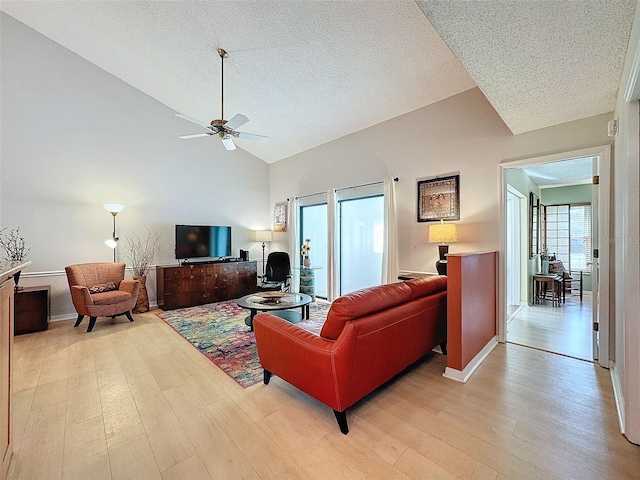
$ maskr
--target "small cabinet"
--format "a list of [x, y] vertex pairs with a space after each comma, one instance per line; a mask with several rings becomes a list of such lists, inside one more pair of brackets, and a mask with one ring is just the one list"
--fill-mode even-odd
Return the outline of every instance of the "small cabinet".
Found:
[[48, 284], [47, 286], [25, 287], [15, 292], [14, 333], [18, 335], [46, 330], [50, 319], [50, 292], [51, 288]]

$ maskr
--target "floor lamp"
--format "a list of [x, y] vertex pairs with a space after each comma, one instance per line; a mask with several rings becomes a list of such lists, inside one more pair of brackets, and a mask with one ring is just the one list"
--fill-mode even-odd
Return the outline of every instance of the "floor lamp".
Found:
[[106, 240], [105, 243], [107, 246], [113, 249], [113, 261], [116, 262], [116, 251], [117, 243], [119, 239], [116, 235], [116, 215], [123, 210], [125, 206], [121, 204], [103, 204], [103, 208], [112, 214], [113, 218], [113, 229], [112, 238]]
[[442, 219], [439, 224], [434, 224], [429, 227], [428, 238], [429, 243], [439, 243], [438, 247], [439, 253], [439, 259], [436, 263], [437, 272], [441, 275], [447, 275], [447, 262], [446, 257], [449, 247], [449, 243], [457, 242], [457, 224], [445, 224]]
[[262, 243], [262, 254], [263, 278], [265, 274], [265, 242], [272, 242], [272, 232], [269, 230], [265, 231], [255, 231], [255, 240]]

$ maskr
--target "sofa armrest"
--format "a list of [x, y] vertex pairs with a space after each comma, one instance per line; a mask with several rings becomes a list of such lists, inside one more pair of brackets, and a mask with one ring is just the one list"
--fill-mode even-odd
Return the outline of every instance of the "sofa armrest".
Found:
[[118, 290], [127, 292], [131, 294], [132, 296], [137, 297], [140, 287], [140, 282], [137, 280], [121, 280]]
[[263, 368], [312, 396], [337, 411], [342, 411], [349, 406], [345, 403], [351, 378], [351, 373], [355, 351], [356, 326], [350, 322], [344, 329], [343, 333], [335, 340], [330, 340], [312, 334], [276, 316], [266, 313], [260, 313], [254, 319], [254, 328], [259, 358]]

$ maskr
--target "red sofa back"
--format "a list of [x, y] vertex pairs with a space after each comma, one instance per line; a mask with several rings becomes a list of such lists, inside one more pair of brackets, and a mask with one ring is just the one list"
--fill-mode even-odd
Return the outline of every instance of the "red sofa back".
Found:
[[259, 313], [254, 320], [257, 348], [263, 368], [295, 386], [334, 409], [341, 412], [409, 366], [438, 345], [446, 343], [446, 277], [429, 277], [421, 279], [373, 287], [342, 296], [333, 303], [319, 336], [303, 329], [301, 324], [291, 324], [269, 313]]
[[334, 335], [340, 322], [345, 326], [349, 321], [355, 328], [354, 354], [349, 386], [344, 399], [344, 407], [350, 406], [412, 364], [436, 346], [446, 342], [446, 277], [432, 277], [370, 288], [342, 296], [333, 303], [320, 336], [328, 338], [327, 332]]

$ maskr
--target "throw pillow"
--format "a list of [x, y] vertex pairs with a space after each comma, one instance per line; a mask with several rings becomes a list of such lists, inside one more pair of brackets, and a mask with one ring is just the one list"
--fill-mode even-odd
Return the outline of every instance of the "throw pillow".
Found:
[[96, 285], [89, 288], [90, 293], [100, 293], [110, 291], [118, 289], [117, 288], [114, 282], [107, 282], [105, 283]]

